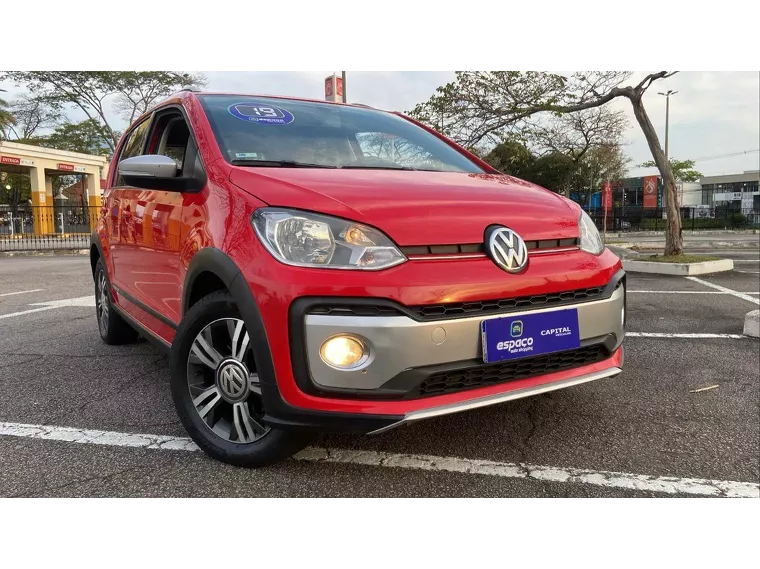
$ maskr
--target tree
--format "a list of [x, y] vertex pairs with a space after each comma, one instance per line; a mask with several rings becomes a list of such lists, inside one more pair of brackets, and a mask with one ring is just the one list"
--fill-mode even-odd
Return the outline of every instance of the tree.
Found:
[[590, 150], [605, 145], [620, 144], [628, 125], [628, 119], [623, 111], [615, 111], [605, 106], [588, 109], [570, 114], [552, 115], [550, 120], [545, 120], [528, 126], [526, 135], [535, 147], [550, 152], [558, 152], [571, 158], [575, 163], [579, 163]]
[[65, 123], [57, 127], [51, 134], [34, 139], [35, 143], [41, 146], [63, 150], [88, 154], [101, 155], [109, 151], [109, 147], [104, 144], [107, 134], [103, 126], [93, 119], [89, 119], [78, 123]]
[[52, 127], [62, 119], [60, 112], [41, 101], [28, 95], [23, 95], [12, 101], [9, 109], [14, 119], [14, 123], [7, 128], [6, 138], [23, 143], [31, 140], [39, 130]]
[[489, 153], [484, 156], [484, 160], [498, 170], [516, 177], [530, 181], [533, 173], [533, 168], [536, 158], [528, 147], [522, 142], [515, 138], [511, 137], [503, 142], [495, 146]]
[[[695, 161], [691, 160], [677, 160], [670, 157], [669, 163], [676, 180], [684, 182], [694, 182], [702, 178], [703, 174], [694, 169]], [[640, 165], [640, 167], [655, 167], [656, 163], [653, 161], [648, 161]]]
[[131, 122], [160, 99], [183, 87], [198, 86], [205, 83], [205, 79], [201, 76], [180, 72], [165, 71], [153, 72], [137, 71], [133, 72], [49, 71], [0, 72], [0, 80], [11, 80], [18, 86], [25, 86], [35, 100], [48, 105], [58, 111], [63, 112], [72, 107], [82, 111], [89, 120], [96, 121], [103, 129], [103, 141], [113, 153], [119, 138], [119, 132], [112, 126], [110, 110], [112, 106], [121, 118]]
[[0, 140], [6, 139], [8, 130], [13, 127], [15, 123], [15, 119], [12, 113], [8, 109], [8, 105], [6, 101], [0, 98]]
[[587, 201], [601, 180], [613, 180], [625, 177], [627, 164], [630, 160], [625, 156], [620, 145], [615, 143], [604, 144], [590, 149], [581, 158], [555, 151], [541, 155], [535, 153], [523, 142], [514, 137], [510, 138], [497, 145], [483, 156], [484, 160], [501, 172], [535, 183], [553, 191], [567, 195], [575, 194], [582, 197], [582, 201]]
[[569, 197], [571, 190], [573, 176], [577, 170], [577, 165], [570, 156], [559, 152], [552, 152], [537, 158], [533, 165], [530, 180], [538, 185]]
[[664, 181], [668, 220], [665, 255], [675, 255], [683, 253], [680, 212], [678, 208], [674, 174], [665, 156], [654, 128], [643, 105], [643, 95], [654, 82], [670, 77], [677, 72], [662, 71], [648, 74], [634, 86], [620, 86], [631, 77], [629, 72], [578, 72], [568, 77], [544, 72], [493, 71], [489, 72], [457, 72], [455, 80], [437, 89], [435, 94], [426, 102], [419, 105], [411, 112], [413, 116], [432, 125], [439, 123], [458, 141], [473, 146], [499, 137], [530, 121], [533, 116], [547, 112], [562, 115], [600, 107], [617, 98], [624, 97], [631, 103], [634, 115], [646, 139], [656, 165]]
[[580, 163], [576, 174], [575, 189], [579, 196], [583, 196], [582, 201], [590, 206], [591, 197], [602, 181], [610, 181], [621, 180], [626, 177], [628, 164], [632, 161], [624, 154], [621, 144], [609, 143], [595, 147], [588, 151]]

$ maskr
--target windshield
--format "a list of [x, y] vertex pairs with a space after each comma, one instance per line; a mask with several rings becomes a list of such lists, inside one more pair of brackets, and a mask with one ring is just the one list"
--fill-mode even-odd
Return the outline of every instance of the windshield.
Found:
[[355, 107], [263, 97], [204, 95], [200, 98], [221, 150], [229, 162], [247, 166], [394, 169], [479, 173], [484, 171], [443, 141], [413, 123], [391, 113]]

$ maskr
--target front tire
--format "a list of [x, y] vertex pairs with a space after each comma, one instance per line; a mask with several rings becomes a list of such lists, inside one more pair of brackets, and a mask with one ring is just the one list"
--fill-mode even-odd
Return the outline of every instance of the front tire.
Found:
[[262, 420], [264, 412], [259, 379], [248, 332], [232, 296], [227, 291], [219, 291], [204, 297], [188, 311], [178, 329], [171, 350], [171, 391], [179, 418], [193, 441], [212, 458], [235, 466], [256, 467], [273, 464], [291, 456], [303, 448], [308, 441], [302, 434], [283, 430], [265, 425]]
[[131, 343], [137, 340], [139, 334], [116, 312], [113, 305], [110, 282], [102, 259], [99, 259], [96, 264], [94, 275], [95, 281], [96, 313], [100, 335], [105, 344], [118, 345]]

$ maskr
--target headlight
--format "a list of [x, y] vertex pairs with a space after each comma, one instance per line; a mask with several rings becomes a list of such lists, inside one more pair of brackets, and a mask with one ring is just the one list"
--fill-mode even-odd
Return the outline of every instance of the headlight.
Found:
[[296, 266], [344, 269], [379, 270], [403, 263], [407, 259], [386, 236], [374, 228], [345, 220], [308, 212], [275, 208], [261, 208], [254, 213], [252, 223], [259, 238], [272, 255], [283, 263]]
[[580, 244], [581, 249], [595, 255], [601, 254], [605, 248], [604, 244], [596, 226], [588, 214], [582, 210], [579, 222]]

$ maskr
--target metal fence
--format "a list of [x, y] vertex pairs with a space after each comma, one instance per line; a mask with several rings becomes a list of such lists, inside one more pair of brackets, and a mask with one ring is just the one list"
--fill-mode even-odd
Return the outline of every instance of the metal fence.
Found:
[[10, 206], [0, 205], [0, 251], [51, 250], [77, 249], [88, 248], [92, 231], [95, 227], [100, 210], [99, 206]]
[[[752, 229], [760, 228], [760, 211], [756, 209], [741, 209], [722, 206], [710, 207], [698, 206], [696, 207], [682, 207], [680, 211], [683, 231], [710, 230], [729, 230]], [[665, 208], [649, 208], [626, 206], [625, 208], [615, 207], [609, 210], [606, 215], [606, 231], [626, 232], [631, 231], [664, 231], [667, 226], [667, 214]], [[601, 231], [604, 227], [605, 213], [602, 208], [586, 210]]]

